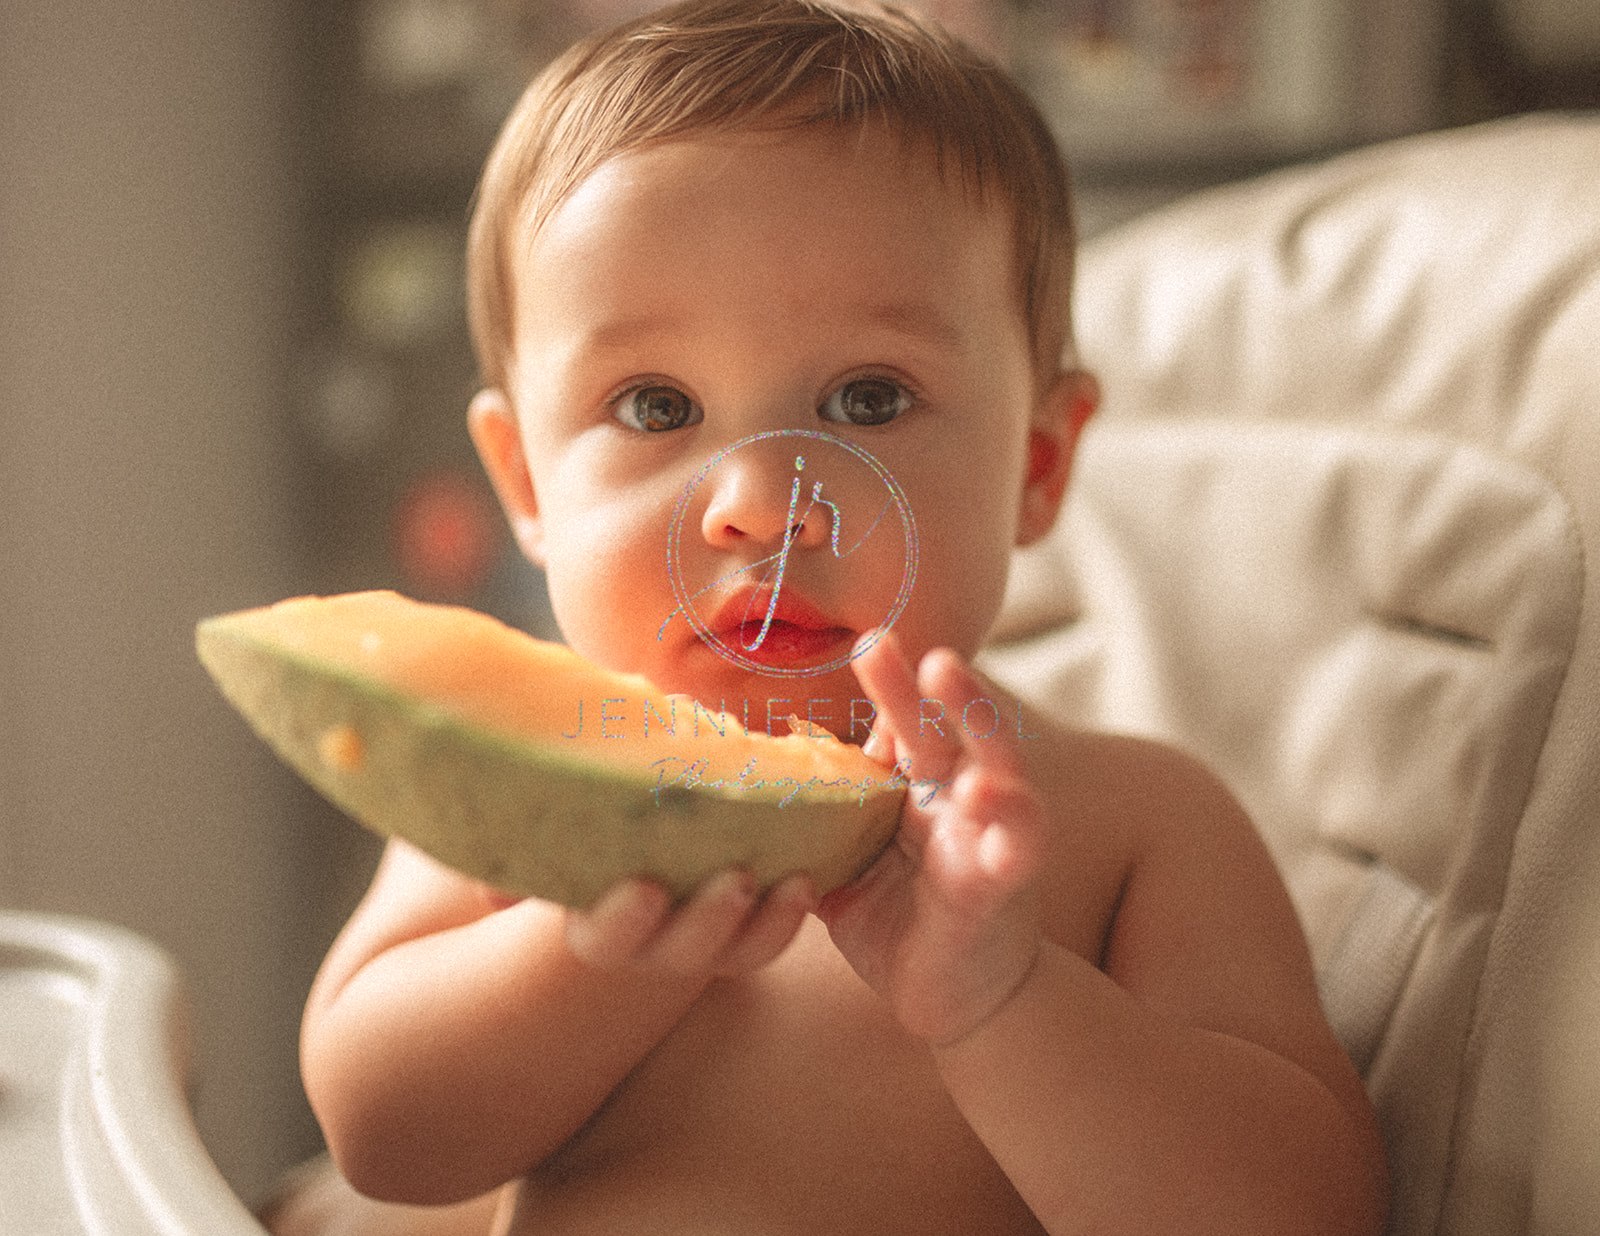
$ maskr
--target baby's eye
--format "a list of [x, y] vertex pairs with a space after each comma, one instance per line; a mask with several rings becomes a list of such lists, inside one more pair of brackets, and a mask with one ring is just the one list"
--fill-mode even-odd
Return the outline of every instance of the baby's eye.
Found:
[[662, 385], [646, 385], [629, 390], [615, 400], [614, 409], [615, 418], [628, 427], [649, 432], [660, 432], [678, 429], [699, 422], [702, 418], [702, 411], [685, 393], [672, 386]]
[[908, 408], [913, 401], [911, 393], [898, 382], [881, 376], [850, 380], [828, 396], [818, 410], [824, 420], [860, 425], [878, 425], [893, 420]]

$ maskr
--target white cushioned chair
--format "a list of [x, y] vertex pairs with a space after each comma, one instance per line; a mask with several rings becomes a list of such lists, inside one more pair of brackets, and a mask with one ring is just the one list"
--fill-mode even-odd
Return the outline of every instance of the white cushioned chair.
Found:
[[[1244, 799], [1280, 861], [1311, 940], [1329, 1015], [1367, 1080], [1386, 1129], [1397, 1191], [1391, 1231], [1408, 1236], [1600, 1233], [1600, 621], [1594, 558], [1600, 527], [1600, 118], [1534, 117], [1400, 141], [1195, 197], [1095, 241], [1084, 253], [1076, 317], [1087, 361], [1103, 377], [1107, 404], [1085, 437], [1060, 530], [1020, 559], [987, 668], [1024, 696], [1086, 724], [1163, 737], [1205, 757]], [[4, 1231], [228, 1236], [261, 1230], [226, 1193], [183, 1116], [183, 1064], [166, 1031], [177, 1002], [168, 974], [136, 941], [83, 924], [0, 915], [0, 1170], [0, 1224]]]
[[1205, 757], [1241, 795], [1278, 858], [1311, 939], [1328, 1014], [1366, 1079], [1385, 1126], [1396, 1183], [1394, 1233], [1600, 1233], [1600, 573], [1600, 118], [1532, 117], [1405, 140], [1195, 197], [1112, 234], [1086, 251], [1075, 317], [1087, 364], [1100, 372], [1107, 395], [1102, 417], [1085, 436], [1065, 523], [1020, 563], [989, 668], [1020, 694], [1093, 725], [1167, 738]]

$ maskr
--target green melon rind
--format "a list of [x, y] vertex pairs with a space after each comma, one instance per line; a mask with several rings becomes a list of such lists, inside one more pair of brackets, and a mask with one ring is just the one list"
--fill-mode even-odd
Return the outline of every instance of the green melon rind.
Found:
[[[197, 655], [228, 700], [280, 757], [338, 807], [376, 833], [404, 839], [450, 867], [509, 892], [585, 908], [617, 880], [638, 874], [658, 881], [681, 898], [712, 874], [730, 867], [745, 867], [765, 887], [794, 872], [807, 872], [821, 893], [848, 882], [865, 868], [895, 833], [904, 792], [877, 786], [866, 793], [813, 791], [780, 802], [752, 790], [670, 787], [658, 792], [655, 773], [637, 774], [595, 761], [561, 756], [548, 747], [484, 728], [344, 667], [291, 651], [238, 629], [226, 616], [198, 624]], [[365, 754], [357, 771], [342, 770], [325, 762], [318, 749], [321, 736], [342, 725], [359, 735]]]

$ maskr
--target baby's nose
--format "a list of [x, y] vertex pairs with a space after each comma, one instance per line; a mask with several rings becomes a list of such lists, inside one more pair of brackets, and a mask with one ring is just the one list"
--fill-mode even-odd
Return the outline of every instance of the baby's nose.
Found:
[[745, 448], [719, 461], [707, 478], [711, 494], [702, 521], [702, 533], [707, 543], [717, 549], [733, 549], [752, 544], [776, 548], [787, 540], [794, 545], [813, 549], [829, 543], [834, 509], [825, 496], [821, 479], [808, 476], [803, 452]]

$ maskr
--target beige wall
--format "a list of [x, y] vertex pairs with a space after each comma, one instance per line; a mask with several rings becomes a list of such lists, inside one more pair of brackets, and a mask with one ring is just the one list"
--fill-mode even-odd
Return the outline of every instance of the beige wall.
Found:
[[317, 943], [300, 930], [307, 803], [220, 703], [192, 659], [191, 627], [202, 614], [274, 598], [295, 588], [292, 446], [284, 401], [294, 225], [287, 0], [240, 5], [189, 0], [7, 0], [0, 8], [0, 905], [89, 914], [139, 929], [177, 953], [193, 988], [200, 1062], [202, 1127], [224, 1172], [250, 1198], [308, 1142], [293, 1064], [294, 1018]]

